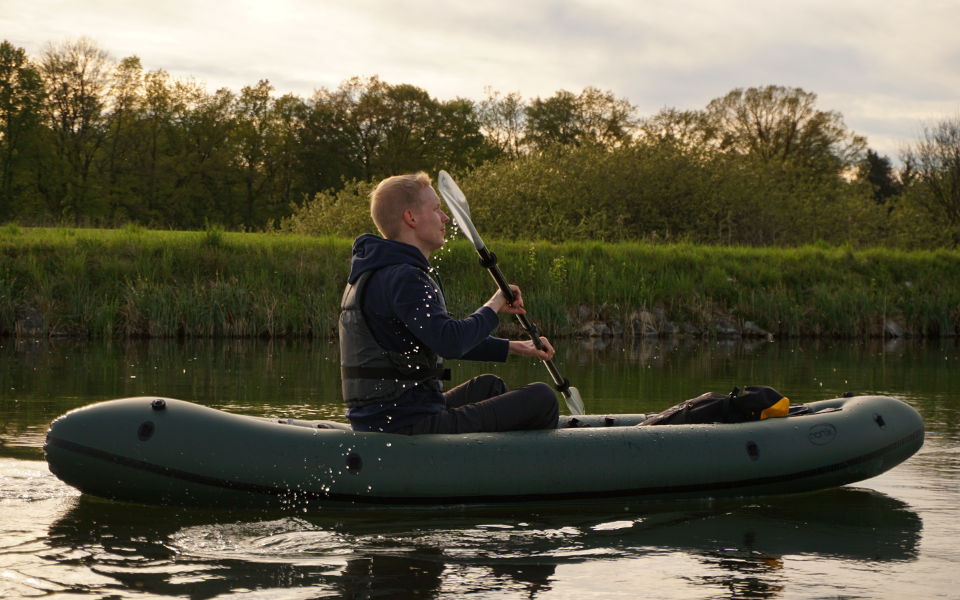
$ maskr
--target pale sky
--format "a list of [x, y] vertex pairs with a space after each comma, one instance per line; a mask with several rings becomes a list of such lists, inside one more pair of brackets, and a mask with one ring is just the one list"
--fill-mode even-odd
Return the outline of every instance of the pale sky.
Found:
[[164, 69], [176, 78], [202, 81], [210, 91], [223, 86], [236, 90], [267, 78], [277, 91], [307, 98], [318, 88], [334, 88], [349, 77], [377, 75], [386, 82], [416, 84], [438, 99], [482, 99], [488, 86], [503, 93], [518, 92], [526, 99], [551, 96], [561, 88], [576, 93], [591, 85], [629, 100], [645, 118], [665, 107], [698, 109], [735, 88], [783, 85], [817, 93], [819, 109], [840, 111], [849, 129], [867, 137], [870, 147], [896, 160], [903, 146], [917, 140], [923, 127], [960, 114], [960, 0], [475, 0], [150, 0], [0, 0], [0, 36], [37, 58], [45, 45], [88, 36], [115, 59], [137, 55], [147, 70]]

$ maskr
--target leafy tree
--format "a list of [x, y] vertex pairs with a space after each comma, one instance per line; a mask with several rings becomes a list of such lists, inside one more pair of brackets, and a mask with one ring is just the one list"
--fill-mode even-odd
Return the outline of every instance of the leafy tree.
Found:
[[162, 70], [155, 70], [147, 73], [144, 77], [141, 113], [137, 128], [141, 145], [137, 157], [136, 171], [137, 175], [136, 191], [129, 202], [120, 201], [117, 209], [134, 221], [165, 226], [183, 226], [183, 224], [168, 220], [166, 207], [176, 203], [175, 195], [185, 182], [186, 127], [189, 99], [193, 90], [188, 86], [171, 82], [169, 74]]
[[637, 122], [635, 115], [636, 110], [626, 99], [617, 99], [610, 90], [605, 92], [593, 87], [586, 87], [579, 96], [578, 101], [580, 109], [581, 128], [585, 133], [588, 140], [609, 148], [617, 146], [630, 140], [632, 134]]
[[266, 199], [274, 174], [274, 166], [269, 155], [272, 145], [276, 143], [276, 134], [271, 113], [271, 100], [270, 95], [273, 89], [267, 80], [261, 80], [257, 85], [244, 87], [235, 102], [237, 157], [242, 185], [243, 199], [241, 213], [244, 224], [251, 226], [263, 216]]
[[585, 135], [580, 126], [577, 98], [573, 93], [562, 89], [552, 97], [545, 99], [535, 98], [526, 110], [526, 123], [525, 142], [533, 147], [541, 149], [556, 145], [577, 145]]
[[482, 126], [475, 103], [467, 99], [457, 98], [439, 104], [437, 127], [430, 154], [431, 171], [442, 169], [462, 170], [472, 168], [498, 155], [498, 149], [487, 141], [481, 131]]
[[756, 157], [765, 162], [793, 163], [820, 171], [836, 173], [857, 163], [865, 147], [865, 139], [847, 130], [839, 112], [817, 110], [816, 95], [797, 88], [767, 86], [762, 88], [735, 89], [723, 97], [710, 101], [705, 111], [709, 124], [715, 130], [721, 150]]
[[234, 113], [236, 94], [222, 87], [210, 95], [198, 86], [181, 87], [181, 92], [185, 94], [185, 112], [180, 118], [184, 145], [177, 152], [176, 166], [178, 170], [176, 192], [167, 199], [168, 204], [163, 207], [164, 222], [175, 223], [180, 227], [200, 228], [207, 222], [235, 227], [241, 223], [241, 207], [237, 193], [242, 179], [235, 166], [235, 158], [238, 154]]
[[455, 169], [468, 167], [482, 159], [487, 150], [473, 103], [460, 99], [443, 102], [434, 99], [423, 89], [408, 84], [392, 85], [374, 77], [367, 79], [353, 78], [344, 82], [335, 90], [320, 90], [315, 94], [305, 121], [302, 136], [304, 164], [312, 189], [338, 188], [346, 179], [371, 180], [399, 173], [424, 169], [433, 173], [440, 168]]
[[862, 180], [869, 184], [872, 190], [874, 200], [879, 204], [886, 204], [894, 197], [900, 194], [903, 186], [897, 178], [889, 157], [882, 156], [868, 148], [864, 161], [860, 164], [859, 175]]
[[377, 132], [378, 136], [367, 139], [374, 144], [370, 147], [372, 160], [368, 165], [369, 173], [375, 177], [392, 174], [433, 168], [434, 152], [438, 134], [439, 103], [421, 88], [407, 84], [391, 85], [387, 84], [380, 88], [374, 88], [361, 101], [362, 112], [375, 126], [369, 130]]
[[33, 164], [32, 156], [36, 148], [33, 143], [37, 138], [44, 98], [42, 85], [39, 74], [27, 58], [25, 51], [21, 48], [17, 48], [7, 41], [0, 43], [0, 221], [6, 221], [27, 208], [28, 176]]
[[357, 160], [358, 152], [356, 137], [361, 134], [351, 122], [352, 112], [361, 83], [358, 79], [341, 84], [337, 90], [319, 89], [308, 103], [302, 129], [299, 133], [299, 158], [306, 188], [317, 192], [339, 186], [343, 178], [354, 178], [363, 177], [361, 163]]
[[520, 156], [524, 149], [523, 140], [526, 121], [526, 106], [521, 96], [515, 92], [504, 95], [488, 87], [485, 91], [488, 96], [477, 105], [477, 114], [480, 125], [480, 130], [486, 141], [492, 148], [494, 155], [516, 158]]
[[109, 206], [110, 216], [113, 221], [121, 217], [122, 207], [133, 201], [142, 201], [139, 197], [137, 164], [139, 156], [143, 151], [144, 140], [140, 125], [143, 116], [144, 94], [144, 74], [139, 57], [131, 56], [120, 61], [113, 70], [111, 83], [107, 98], [106, 122], [107, 136], [103, 154], [101, 171], [104, 182], [103, 193]]
[[903, 160], [910, 172], [910, 198], [928, 214], [933, 221], [933, 225], [944, 229], [953, 247], [960, 247], [960, 117], [942, 120], [933, 126], [924, 128], [922, 138], [903, 153]]
[[301, 167], [300, 141], [308, 110], [306, 103], [295, 95], [287, 94], [273, 101], [271, 114], [274, 124], [271, 152], [274, 172], [274, 182], [270, 208], [271, 220], [288, 214], [291, 206], [307, 197], [310, 191]]
[[628, 141], [635, 125], [634, 108], [625, 100], [615, 98], [611, 92], [604, 92], [592, 87], [587, 87], [578, 96], [566, 90], [559, 91], [548, 99], [535, 98], [526, 109], [525, 143], [533, 148], [541, 149], [554, 145], [582, 145], [595, 144], [607, 147], [614, 147]]
[[268, 81], [262, 80], [255, 86], [244, 87], [235, 105], [238, 168], [242, 182], [242, 192], [244, 199], [241, 212], [244, 226], [252, 228], [280, 217], [286, 212], [298, 190], [302, 189], [297, 167], [297, 155], [295, 146], [305, 113], [305, 104], [290, 94], [275, 100], [270, 94], [273, 90]]
[[46, 123], [53, 134], [53, 154], [48, 157], [38, 184], [53, 214], [70, 218], [78, 225], [84, 217], [101, 216], [103, 209], [94, 167], [107, 135], [104, 117], [104, 110], [111, 66], [108, 54], [89, 39], [83, 38], [76, 41], [47, 45], [41, 56], [39, 67], [48, 98], [45, 108]]
[[716, 139], [718, 134], [704, 112], [692, 110], [681, 111], [673, 108], [665, 108], [653, 116], [642, 121], [639, 127], [639, 140], [643, 143], [657, 145], [670, 145], [684, 152], [700, 155], [717, 149]]

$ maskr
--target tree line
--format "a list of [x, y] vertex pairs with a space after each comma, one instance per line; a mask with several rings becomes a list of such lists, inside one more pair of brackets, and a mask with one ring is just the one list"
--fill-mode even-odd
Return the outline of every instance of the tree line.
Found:
[[209, 93], [200, 82], [175, 80], [162, 70], [146, 71], [135, 55], [115, 61], [91, 39], [48, 44], [36, 58], [5, 40], [0, 46], [0, 222], [114, 226], [131, 223], [160, 228], [190, 229], [212, 224], [235, 230], [282, 229], [307, 233], [350, 235], [370, 228], [364, 196], [373, 182], [393, 173], [446, 169], [458, 177], [492, 234], [515, 238], [676, 239], [715, 243], [794, 244], [821, 241], [925, 246], [958, 245], [960, 233], [960, 120], [947, 120], [924, 131], [924, 138], [903, 152], [901, 169], [868, 148], [865, 139], [846, 128], [841, 114], [816, 107], [816, 95], [798, 88], [771, 86], [733, 90], [699, 110], [666, 109], [642, 119], [630, 102], [593, 87], [526, 100], [518, 94], [488, 90], [484, 100], [438, 100], [417, 86], [387, 83], [376, 77], [348, 79], [334, 89], [319, 88], [310, 98], [277, 94], [266, 79], [235, 92], [223, 88]]

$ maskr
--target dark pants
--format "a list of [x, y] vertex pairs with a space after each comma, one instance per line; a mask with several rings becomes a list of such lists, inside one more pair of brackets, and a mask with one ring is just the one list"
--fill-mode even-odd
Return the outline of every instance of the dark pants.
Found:
[[503, 381], [495, 375], [485, 374], [474, 378], [444, 393], [446, 408], [396, 432], [405, 434], [491, 432], [521, 430], [552, 429], [557, 427], [559, 412], [556, 394], [548, 385], [541, 383], [529, 384], [509, 392]]

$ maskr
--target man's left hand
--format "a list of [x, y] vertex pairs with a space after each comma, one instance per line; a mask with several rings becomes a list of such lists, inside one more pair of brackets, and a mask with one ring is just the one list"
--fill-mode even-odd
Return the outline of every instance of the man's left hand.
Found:
[[514, 355], [527, 356], [541, 360], [549, 360], [553, 358], [555, 350], [546, 337], [540, 337], [544, 350], [538, 350], [532, 340], [520, 341], [510, 341], [509, 353]]

